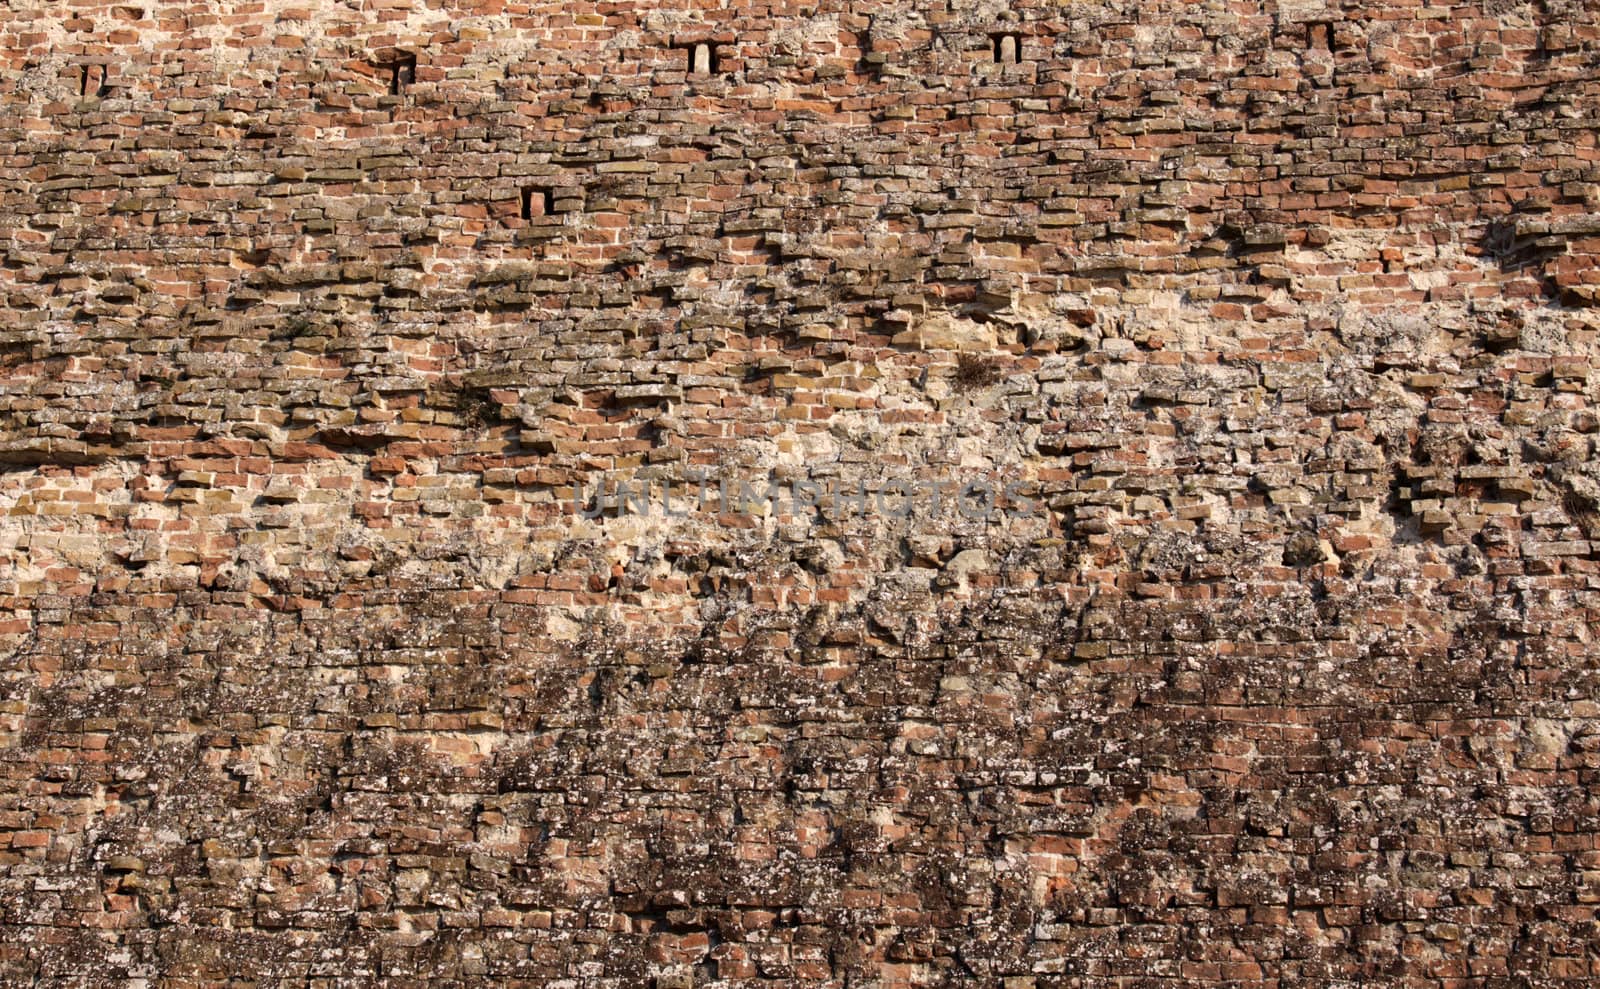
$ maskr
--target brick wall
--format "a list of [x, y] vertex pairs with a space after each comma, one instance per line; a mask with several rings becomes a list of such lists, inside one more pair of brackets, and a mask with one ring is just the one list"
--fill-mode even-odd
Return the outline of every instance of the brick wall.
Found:
[[[1596, 456], [1600, 225], [1600, 9], [1579, 0], [1359, 5], [1153, 2], [486, 3], [14, 2], [0, 9], [0, 978], [16, 985], [1119, 986], [1589, 986], [1599, 980], [1600, 459]], [[703, 474], [836, 488], [996, 477], [1022, 484], [1041, 510], [976, 518], [922, 501], [898, 518], [828, 494], [821, 509], [584, 515], [576, 493], [607, 483], [681, 484]]]

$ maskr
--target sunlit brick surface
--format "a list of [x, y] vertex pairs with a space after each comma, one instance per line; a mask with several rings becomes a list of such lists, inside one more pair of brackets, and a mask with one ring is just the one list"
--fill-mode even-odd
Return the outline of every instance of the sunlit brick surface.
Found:
[[[594, 4], [14, 0], [0, 7], [0, 977], [5, 985], [573, 986], [1586, 987], [1600, 983], [1600, 597], [1597, 316], [1600, 311], [1600, 10], [1593, 3], [909, 2]], [[1047, 512], [975, 520], [919, 503], [909, 515], [718, 511], [583, 518], [572, 492], [603, 481], [679, 483], [708, 471], [761, 483], [1004, 478], [1027, 483]]]

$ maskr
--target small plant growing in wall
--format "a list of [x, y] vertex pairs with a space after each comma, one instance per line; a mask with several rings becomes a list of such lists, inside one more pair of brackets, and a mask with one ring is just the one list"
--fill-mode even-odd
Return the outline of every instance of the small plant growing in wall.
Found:
[[1001, 375], [993, 359], [977, 355], [964, 353], [959, 355], [954, 380], [954, 387], [959, 391], [967, 391], [991, 385], [1000, 380]]

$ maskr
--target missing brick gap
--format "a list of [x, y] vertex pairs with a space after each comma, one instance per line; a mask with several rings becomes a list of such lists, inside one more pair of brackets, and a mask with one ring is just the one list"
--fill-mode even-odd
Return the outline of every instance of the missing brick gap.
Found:
[[521, 190], [521, 215], [523, 220], [531, 220], [536, 217], [552, 215], [554, 210], [553, 190], [528, 187]]
[[415, 70], [417, 62], [415, 55], [403, 54], [388, 66], [391, 72], [390, 89], [390, 95], [402, 95], [407, 87], [415, 82]]
[[1308, 26], [1308, 37], [1307, 46], [1309, 50], [1333, 52], [1333, 29], [1330, 22], [1310, 22]]
[[718, 62], [714, 45], [709, 42], [691, 42], [676, 46], [685, 50], [687, 57], [687, 71], [692, 74], [710, 74], [718, 71]]
[[1020, 36], [1014, 33], [1003, 33], [992, 36], [992, 52], [994, 62], [998, 64], [1017, 64], [1020, 60], [1021, 45]]
[[92, 96], [103, 97], [107, 93], [106, 76], [106, 66], [98, 64], [86, 64], [81, 67], [79, 84], [80, 88], [80, 96], [87, 98]]

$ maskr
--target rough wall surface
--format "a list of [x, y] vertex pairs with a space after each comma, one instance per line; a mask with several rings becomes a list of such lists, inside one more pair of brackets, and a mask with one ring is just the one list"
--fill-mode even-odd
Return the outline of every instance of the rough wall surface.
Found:
[[[1587, 2], [851, 2], [709, 4], [14, 0], [0, 9], [0, 974], [5, 985], [1131, 986], [1593, 986], [1600, 977], [1600, 707], [1596, 335], [1600, 298], [1600, 6]], [[845, 484], [994, 475], [1024, 481], [1048, 510], [975, 519], [922, 503], [908, 516], [708, 507], [687, 517], [574, 511], [574, 488], [607, 479], [685, 480], [699, 471]]]

